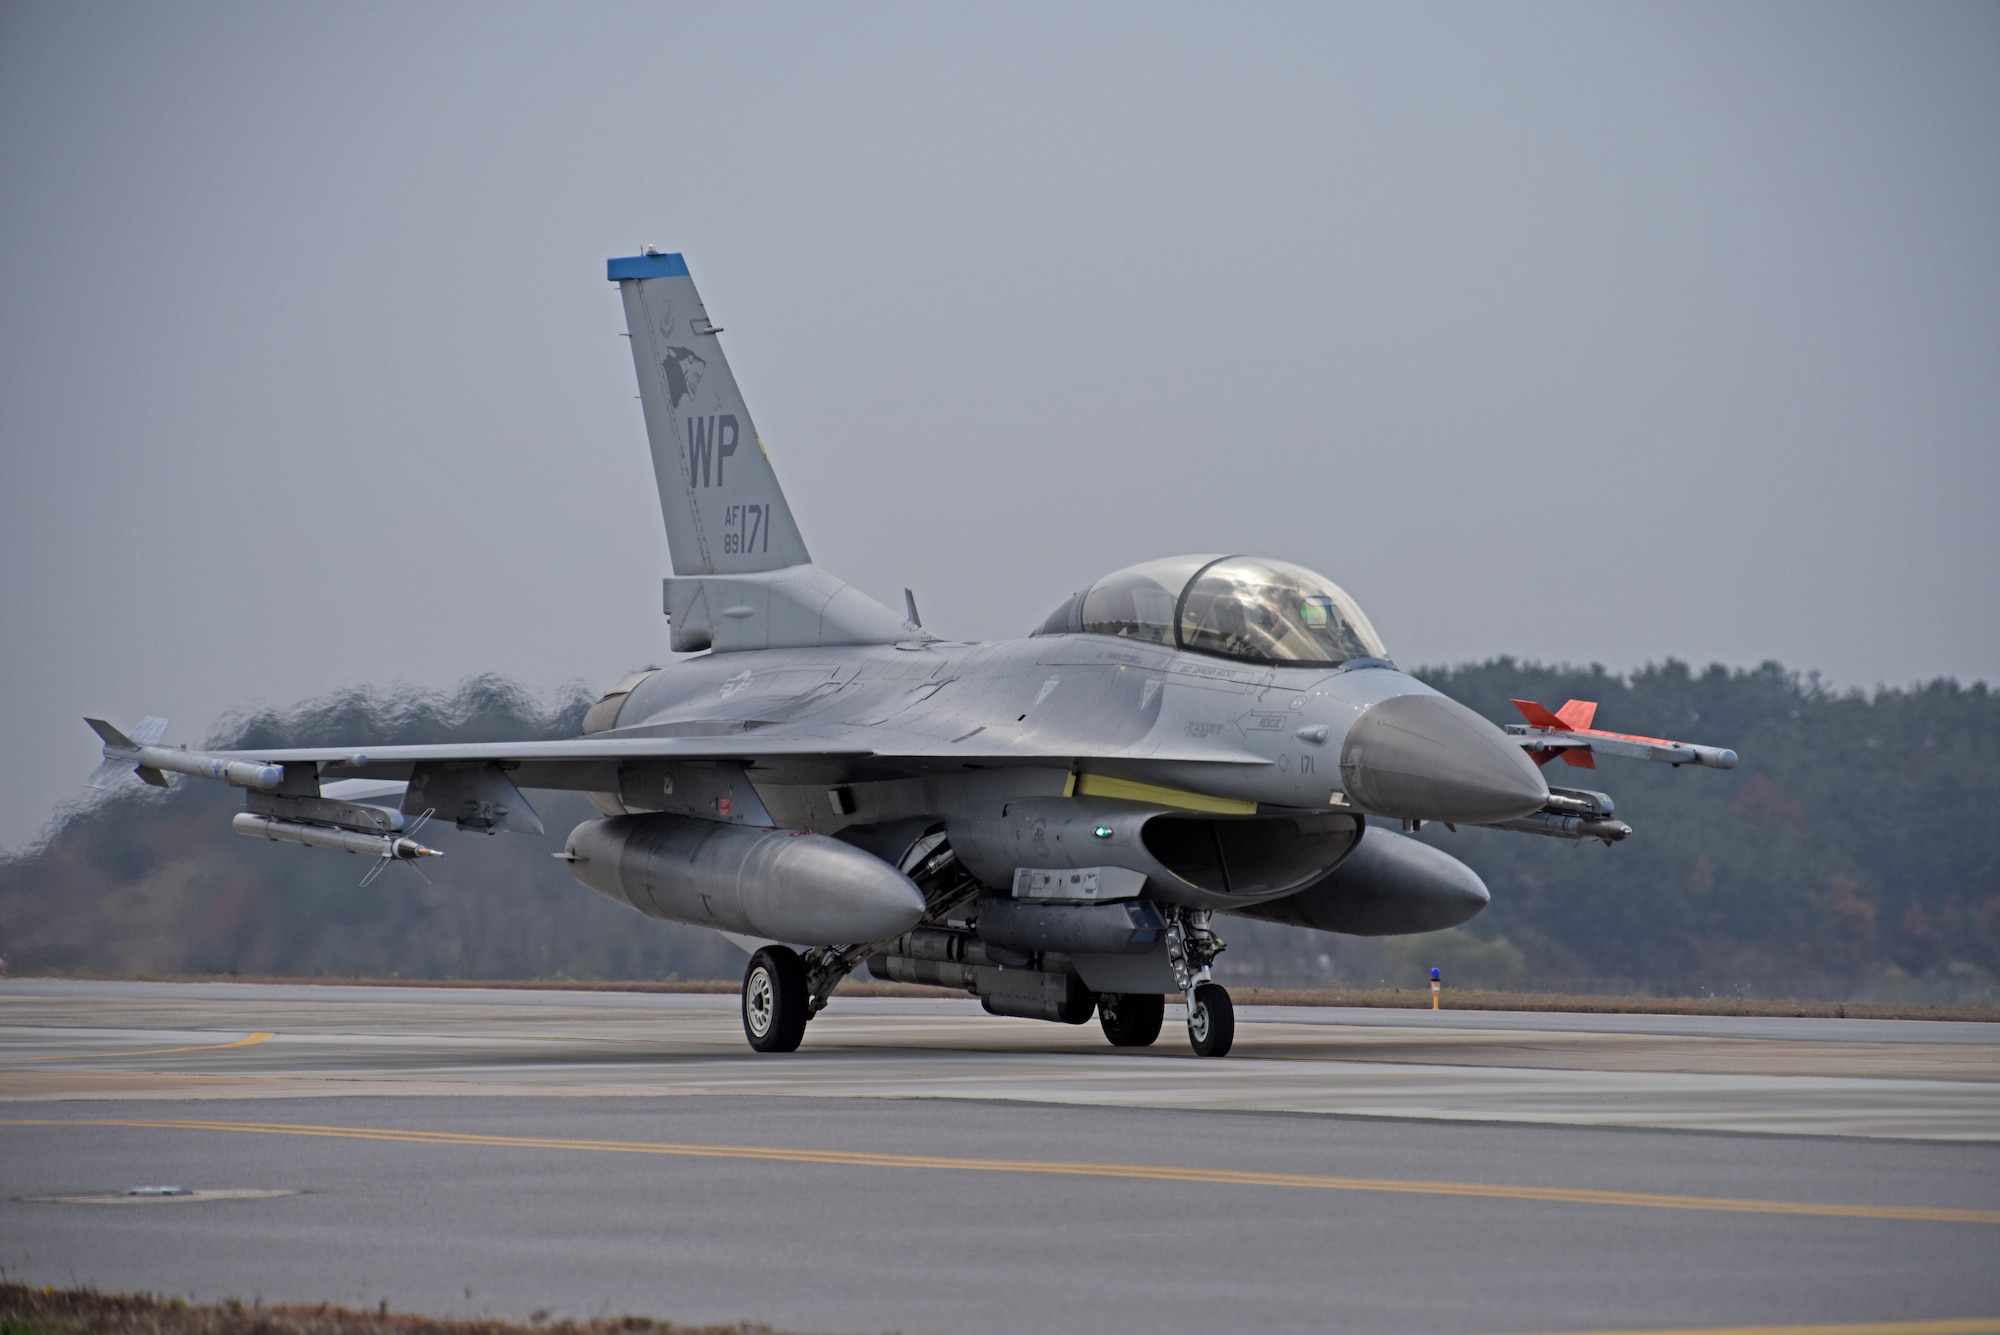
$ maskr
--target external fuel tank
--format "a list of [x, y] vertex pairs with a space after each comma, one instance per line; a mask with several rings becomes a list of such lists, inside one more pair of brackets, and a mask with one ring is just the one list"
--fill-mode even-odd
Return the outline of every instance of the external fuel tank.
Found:
[[831, 837], [790, 830], [742, 826], [682, 816], [656, 814], [618, 816], [585, 822], [570, 833], [564, 856], [579, 881], [650, 916], [802, 945], [841, 945], [886, 940], [915, 927], [924, 912], [923, 895], [911, 880], [882, 859]]

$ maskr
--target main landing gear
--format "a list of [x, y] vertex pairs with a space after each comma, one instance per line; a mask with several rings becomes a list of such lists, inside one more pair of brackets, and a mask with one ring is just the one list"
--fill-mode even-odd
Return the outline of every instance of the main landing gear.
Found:
[[814, 947], [802, 956], [788, 947], [774, 944], [761, 949], [752, 957], [743, 983], [742, 1014], [745, 1033], [752, 1048], [759, 1052], [793, 1052], [800, 1046], [807, 1023], [826, 1006], [833, 992], [866, 954], [866, 947]]
[[745, 976], [742, 994], [742, 1015], [744, 1030], [751, 1047], [758, 1052], [793, 1052], [799, 1047], [811, 1013], [808, 970], [800, 955], [786, 947], [774, 945], [761, 948], [752, 956]]
[[1163, 1026], [1165, 999], [1163, 995], [1148, 993], [1108, 993], [1099, 995], [1097, 1005], [1100, 1024], [1106, 1037], [1114, 1047], [1149, 1047], [1158, 1037]]

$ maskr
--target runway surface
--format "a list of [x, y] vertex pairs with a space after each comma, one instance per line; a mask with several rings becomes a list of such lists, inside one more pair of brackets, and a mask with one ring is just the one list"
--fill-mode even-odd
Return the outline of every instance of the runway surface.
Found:
[[[196, 1295], [373, 1304], [445, 1314], [644, 1313], [682, 1322], [749, 1319], [799, 1331], [1300, 1330], [1516, 1332], [1755, 1328], [1847, 1321], [1911, 1331], [2000, 1330], [2000, 1026], [1936, 1023], [1245, 1008], [1231, 1059], [1194, 1060], [1174, 1016], [1155, 1049], [1115, 1051], [1090, 1027], [995, 1019], [959, 1001], [838, 999], [791, 1057], [757, 1057], [744, 1047], [732, 997], [645, 994], [0, 981], [0, 1266], [10, 1278]], [[193, 1188], [197, 1197], [125, 1198], [147, 1184]]]

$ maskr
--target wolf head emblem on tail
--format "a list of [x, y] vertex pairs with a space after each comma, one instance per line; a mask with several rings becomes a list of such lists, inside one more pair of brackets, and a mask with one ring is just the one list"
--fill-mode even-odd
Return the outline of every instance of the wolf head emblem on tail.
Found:
[[672, 406], [676, 408], [698, 388], [706, 364], [704, 360], [685, 347], [673, 346], [666, 349], [667, 355], [661, 363], [666, 380]]

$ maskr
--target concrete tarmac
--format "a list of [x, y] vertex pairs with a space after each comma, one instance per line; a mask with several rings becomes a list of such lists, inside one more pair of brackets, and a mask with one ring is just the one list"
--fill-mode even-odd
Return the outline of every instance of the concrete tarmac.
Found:
[[[1849, 1321], [1904, 1331], [2000, 1327], [2000, 1025], [1245, 1008], [1232, 1059], [1194, 1060], [1174, 1016], [1153, 1050], [1110, 1050], [1095, 1029], [996, 1019], [961, 1001], [837, 999], [793, 1056], [760, 1058], [744, 1048], [732, 996], [10, 981], [0, 988], [0, 1270], [26, 1281], [504, 1316], [638, 1312], [682, 1322], [749, 1319], [799, 1331], [1302, 1330], [1510, 1332], [1752, 1328]], [[127, 1199], [130, 1187], [172, 1184], [204, 1195]]]

